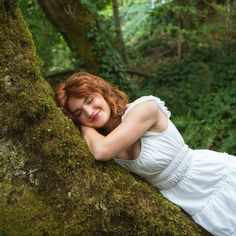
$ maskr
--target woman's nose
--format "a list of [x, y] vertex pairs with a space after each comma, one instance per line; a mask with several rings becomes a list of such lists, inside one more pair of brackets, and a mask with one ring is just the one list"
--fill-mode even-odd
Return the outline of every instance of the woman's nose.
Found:
[[86, 114], [90, 119], [93, 113], [93, 108], [90, 106], [88, 106], [84, 109]]

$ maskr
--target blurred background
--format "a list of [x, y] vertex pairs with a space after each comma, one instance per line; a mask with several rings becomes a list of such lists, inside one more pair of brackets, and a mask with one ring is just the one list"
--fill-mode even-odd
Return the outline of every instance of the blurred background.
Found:
[[184, 137], [187, 144], [193, 148], [204, 148], [236, 154], [236, 21], [236, 1], [232, 0], [104, 0], [97, 1], [89, 0], [70, 0], [66, 1], [54, 0], [18, 0], [21, 10], [31, 32], [41, 64], [41, 72], [44, 77], [53, 87], [76, 71], [86, 71], [98, 75], [115, 84], [129, 95], [131, 101], [143, 95], [154, 95], [161, 98], [172, 113], [172, 119]]

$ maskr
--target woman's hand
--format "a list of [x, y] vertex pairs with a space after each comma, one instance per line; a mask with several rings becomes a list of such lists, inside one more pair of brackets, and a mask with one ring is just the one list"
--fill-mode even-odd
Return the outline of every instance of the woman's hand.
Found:
[[112, 158], [113, 157], [108, 158], [104, 158], [103, 154], [100, 152], [100, 148], [102, 144], [104, 141], [105, 137], [99, 133], [96, 129], [91, 127], [85, 126], [82, 125], [81, 127], [82, 135], [89, 148], [90, 151], [97, 160], [108, 160]]
[[[89, 135], [91, 130], [96, 131], [94, 128], [82, 125], [81, 125], [80, 129], [82, 133], [82, 135], [84, 138], [85, 139], [86, 139], [87, 138], [85, 137]], [[87, 141], [85, 140], [86, 142], [87, 144]]]

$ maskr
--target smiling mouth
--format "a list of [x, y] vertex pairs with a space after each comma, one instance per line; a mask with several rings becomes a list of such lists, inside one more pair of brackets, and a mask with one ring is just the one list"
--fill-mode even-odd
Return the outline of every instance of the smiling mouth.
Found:
[[98, 120], [100, 111], [99, 111], [93, 116], [92, 121], [94, 121]]

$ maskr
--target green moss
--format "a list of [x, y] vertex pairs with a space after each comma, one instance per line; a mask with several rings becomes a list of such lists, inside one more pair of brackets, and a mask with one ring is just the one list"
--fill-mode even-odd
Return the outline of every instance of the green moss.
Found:
[[46, 234], [53, 235], [60, 235], [58, 223], [53, 214], [53, 212], [48, 205], [47, 205], [36, 196], [27, 186], [21, 185], [21, 187], [19, 188], [14, 187], [14, 190], [11, 191], [8, 196], [6, 204], [1, 205], [1, 214], [0, 223], [6, 235], [16, 236], [35, 235], [42, 235]]
[[54, 218], [53, 213], [49, 206], [44, 203], [28, 186], [23, 183], [28, 174], [30, 180], [35, 184], [34, 180], [25, 169], [25, 165], [28, 159], [27, 154], [23, 150], [23, 146], [15, 146], [10, 140], [0, 139], [0, 158], [1, 162], [0, 189], [1, 189], [0, 196], [0, 209], [1, 215], [0, 220], [0, 224], [6, 235], [41, 235], [44, 231], [48, 233], [57, 232], [57, 222]]

